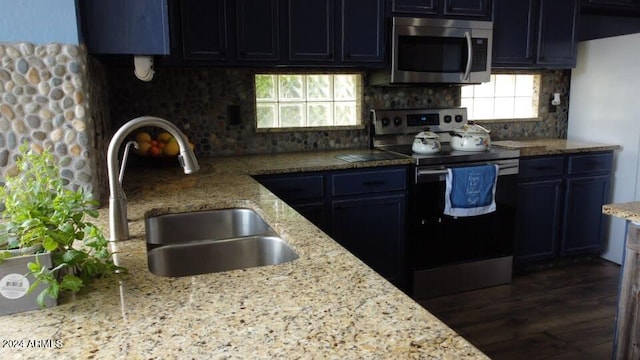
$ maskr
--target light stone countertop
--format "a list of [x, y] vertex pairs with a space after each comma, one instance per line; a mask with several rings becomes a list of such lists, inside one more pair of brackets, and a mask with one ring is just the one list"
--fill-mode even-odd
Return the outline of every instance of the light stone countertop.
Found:
[[561, 139], [540, 138], [538, 139], [509, 140], [493, 141], [492, 144], [498, 146], [510, 149], [520, 150], [520, 156], [522, 157], [563, 154], [588, 152], [607, 151], [620, 149], [620, 145], [567, 140]]
[[607, 204], [603, 206], [603, 214], [609, 215], [631, 221], [637, 224], [640, 224], [640, 202], [626, 202], [628, 203]]
[[[131, 240], [116, 243], [119, 261], [130, 273], [98, 280], [74, 299], [63, 295], [57, 307], [10, 315], [0, 316], [0, 358], [53, 358], [57, 359], [108, 358], [146, 359], [155, 358], [249, 358], [486, 359], [485, 355], [327, 236], [248, 175], [412, 164], [412, 159], [405, 159], [347, 163], [334, 157], [339, 154], [367, 154], [368, 149], [201, 159], [201, 172], [185, 176], [178, 166], [130, 170], [125, 175], [125, 191], [128, 197]], [[256, 210], [294, 249], [301, 258], [285, 264], [178, 278], [158, 277], [148, 272], [144, 239], [144, 216], [149, 215], [230, 207], [246, 207]], [[494, 145], [520, 149], [522, 157], [571, 152], [612, 150], [619, 147], [608, 145], [570, 142], [556, 138], [529, 141], [495, 141]], [[59, 348], [29, 346], [31, 341], [58, 340]], [[96, 223], [108, 230], [107, 208], [102, 208]], [[7, 346], [10, 339], [15, 346]]]
[[[441, 359], [486, 359], [485, 355], [411, 299], [393, 286], [247, 175], [303, 170], [323, 170], [409, 163], [405, 160], [358, 163], [347, 163], [332, 157], [339, 153], [367, 152], [367, 150], [347, 150], [340, 152], [328, 152], [201, 159], [202, 171], [192, 175], [183, 175], [179, 166], [126, 172], [125, 189], [128, 197], [131, 240], [116, 243], [120, 263], [128, 268], [129, 273], [98, 280], [74, 300], [64, 297], [56, 307], [0, 317], [0, 339], [16, 341], [14, 346], [0, 346], [0, 358], [111, 359], [191, 358], [202, 359], [288, 358]], [[147, 269], [144, 229], [144, 215], [229, 207], [248, 207], [256, 210], [300, 256], [298, 260], [278, 265], [179, 278], [164, 278], [153, 275]], [[59, 348], [29, 346], [29, 340], [58, 340]], [[107, 209], [102, 209], [97, 223], [107, 229]]]

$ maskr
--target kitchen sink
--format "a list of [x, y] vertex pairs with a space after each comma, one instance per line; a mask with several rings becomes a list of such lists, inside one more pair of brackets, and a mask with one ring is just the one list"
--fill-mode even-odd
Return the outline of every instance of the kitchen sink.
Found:
[[243, 208], [233, 208], [153, 216], [145, 221], [146, 231], [148, 267], [152, 274], [169, 277], [178, 277], [285, 263], [297, 259], [298, 255], [254, 210]]

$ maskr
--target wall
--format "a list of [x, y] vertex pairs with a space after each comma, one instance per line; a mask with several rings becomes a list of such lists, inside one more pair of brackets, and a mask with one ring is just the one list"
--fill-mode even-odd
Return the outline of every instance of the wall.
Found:
[[[323, 149], [360, 148], [368, 146], [368, 130], [318, 131], [306, 131], [279, 133], [255, 133], [253, 71], [242, 69], [192, 68], [157, 68], [153, 81], [147, 83], [135, 79], [132, 68], [124, 66], [106, 66], [106, 76], [109, 82], [110, 114], [114, 127], [140, 115], [153, 115], [165, 118], [175, 123], [197, 144], [197, 156], [214, 156], [240, 154], [272, 153]], [[567, 109], [570, 71], [542, 71], [540, 121], [528, 122], [507, 122], [486, 124], [492, 131], [492, 139], [544, 137], [559, 138], [566, 137]], [[370, 109], [381, 108], [460, 107], [460, 92], [458, 87], [439, 86], [419, 87], [378, 87], [364, 86], [362, 115], [366, 120]], [[242, 125], [229, 125], [226, 116], [227, 105], [240, 105]], [[561, 92], [565, 100], [555, 113], [549, 113], [548, 100], [552, 92]]]
[[0, 42], [30, 42], [36, 44], [58, 43], [79, 45], [75, 0], [0, 0], [0, 8], [3, 14], [0, 23]]

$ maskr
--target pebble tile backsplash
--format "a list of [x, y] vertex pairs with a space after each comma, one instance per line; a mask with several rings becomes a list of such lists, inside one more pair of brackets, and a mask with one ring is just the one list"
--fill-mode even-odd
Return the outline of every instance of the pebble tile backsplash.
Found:
[[[252, 154], [368, 147], [369, 143], [368, 129], [320, 131], [268, 132], [259, 133], [255, 132], [254, 71], [249, 69], [191, 68], [156, 68], [155, 78], [150, 82], [143, 82], [135, 78], [132, 68], [119, 66], [105, 66], [109, 83], [110, 105], [112, 124], [116, 126], [138, 116], [148, 114], [166, 118], [182, 129], [197, 145], [197, 156], [221, 156], [238, 154]], [[484, 124], [492, 130], [492, 139], [543, 137], [559, 138], [566, 137], [567, 100], [554, 113], [549, 113], [546, 99], [554, 92], [561, 92], [563, 99], [568, 99], [568, 92], [570, 71], [543, 71], [541, 83], [540, 120], [525, 122], [505, 122]], [[451, 107], [460, 106], [460, 87], [438, 86], [404, 87], [380, 87], [364, 86], [362, 116], [367, 122], [370, 109], [381, 108], [416, 108]], [[228, 105], [240, 105], [241, 124], [232, 126], [227, 119], [227, 109]]]
[[[8, 175], [16, 172], [15, 163], [19, 144], [26, 141], [36, 150], [47, 149], [53, 152], [59, 160], [62, 175], [73, 189], [81, 188], [104, 202], [107, 194], [105, 152], [112, 130], [129, 120], [142, 115], [152, 115], [169, 119], [184, 131], [195, 144], [197, 156], [220, 156], [356, 148], [369, 147], [369, 127], [327, 131], [255, 132], [254, 69], [240, 69], [191, 67], [157, 67], [154, 79], [149, 82], [140, 81], [133, 74], [132, 66], [114, 65], [88, 55], [84, 46], [61, 44], [0, 43], [0, 182]], [[542, 71], [539, 121], [486, 123], [494, 140], [537, 137], [566, 138], [570, 70]], [[454, 107], [460, 105], [460, 88], [455, 86], [387, 87], [363, 86], [362, 116], [366, 125], [370, 110], [377, 108], [413, 108]], [[240, 123], [232, 126], [227, 119], [227, 108], [232, 105], [240, 106]], [[549, 112], [548, 100], [553, 92], [560, 92], [564, 102], [553, 112]]]
[[89, 83], [87, 75], [87, 57], [86, 50], [83, 46], [60, 44], [35, 45], [30, 43], [0, 43], [0, 180], [17, 172], [15, 162], [21, 143], [28, 142], [33, 150], [38, 151], [45, 149], [54, 153], [58, 159], [62, 176], [70, 188], [77, 189], [81, 188], [95, 197], [100, 198], [99, 174], [97, 168], [99, 153], [96, 149], [96, 129], [94, 121], [90, 114]]

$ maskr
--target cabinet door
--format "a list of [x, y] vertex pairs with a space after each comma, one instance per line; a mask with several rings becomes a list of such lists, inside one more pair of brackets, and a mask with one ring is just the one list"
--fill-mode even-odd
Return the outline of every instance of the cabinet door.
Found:
[[640, 1], [636, 0], [581, 0], [581, 11], [587, 12], [598, 13], [606, 13], [611, 14], [618, 13], [621, 15], [629, 15], [628, 11], [635, 12], [640, 9]]
[[529, 262], [554, 258], [556, 254], [560, 230], [562, 191], [562, 178], [547, 180], [526, 182], [518, 184], [518, 209], [516, 225], [516, 235], [515, 258], [516, 264], [521, 264]]
[[577, 0], [540, 0], [540, 4], [538, 24], [537, 63], [547, 68], [564, 68], [575, 67], [576, 63], [576, 43], [578, 15], [579, 5]]
[[236, 0], [237, 46], [237, 57], [239, 61], [264, 60], [270, 60], [275, 61], [280, 59], [280, 34], [279, 30], [280, 18], [279, 0]]
[[476, 17], [480, 17], [490, 19], [491, 10], [490, 7], [491, 0], [444, 0], [444, 16], [455, 16]]
[[80, 12], [83, 36], [90, 53], [99, 54], [131, 54], [154, 55], [167, 55], [170, 51], [167, 0], [139, 0], [135, 1], [121, 0], [81, 0], [78, 4]]
[[403, 265], [405, 230], [405, 209], [406, 197], [404, 192], [394, 194], [354, 198], [342, 200], [333, 200], [332, 207], [333, 238], [368, 265], [387, 279], [397, 284], [403, 280]]
[[403, 13], [409, 13], [432, 14], [436, 14], [438, 9], [438, 5], [437, 7], [438, 0], [393, 0], [392, 7], [392, 12]]
[[494, 16], [493, 49], [492, 66], [497, 68], [500, 67], [520, 67], [533, 64], [535, 60], [534, 52], [535, 48], [536, 30], [536, 0], [494, 0]]
[[383, 63], [384, 59], [383, 48], [384, 50], [384, 0], [342, 0], [342, 61], [349, 63], [370, 63], [374, 62]]
[[335, 13], [334, 0], [288, 0], [288, 32], [289, 60], [293, 62], [299, 61], [304, 62], [314, 61], [315, 62], [330, 62], [335, 59], [334, 48], [334, 23]]
[[603, 249], [605, 231], [607, 216], [602, 214], [602, 207], [607, 201], [609, 196], [610, 174], [603, 175], [569, 178], [566, 184], [564, 220], [564, 227], [561, 250], [561, 255], [590, 254], [600, 254]]
[[183, 51], [184, 60], [224, 60], [227, 56], [226, 0], [180, 0], [180, 14]]

